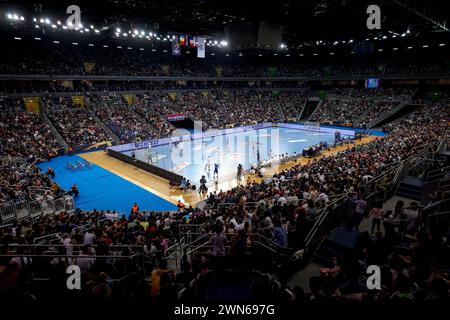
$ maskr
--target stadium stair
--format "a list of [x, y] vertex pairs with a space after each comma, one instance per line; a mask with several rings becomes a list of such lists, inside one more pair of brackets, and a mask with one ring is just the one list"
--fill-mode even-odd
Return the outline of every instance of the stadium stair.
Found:
[[62, 145], [66, 152], [69, 148], [68, 144], [67, 143], [59, 133], [53, 125], [46, 115], [44, 103], [43, 104], [40, 98], [39, 100], [40, 108], [41, 110], [40, 115], [42, 119], [49, 127], [59, 144]]
[[343, 257], [347, 254], [352, 252], [356, 241], [356, 238], [359, 232], [353, 229], [342, 227], [338, 227], [333, 230], [327, 238], [323, 242], [315, 256], [313, 261], [325, 267], [329, 268], [333, 268], [334, 264], [332, 260], [334, 256], [339, 259]]
[[395, 195], [410, 199], [415, 200], [420, 202], [422, 198], [422, 192], [424, 184], [424, 182], [422, 178], [408, 176], [404, 179], [403, 179], [399, 186]]

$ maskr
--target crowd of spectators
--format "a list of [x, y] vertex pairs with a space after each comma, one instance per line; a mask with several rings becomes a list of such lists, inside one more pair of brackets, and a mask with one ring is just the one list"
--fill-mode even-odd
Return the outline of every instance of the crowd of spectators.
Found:
[[46, 96], [43, 100], [46, 114], [56, 129], [65, 141], [70, 147], [79, 146], [87, 146], [106, 141], [110, 141], [112, 139], [108, 135], [99, 125], [95, 120], [89, 110], [84, 107], [73, 102], [71, 97], [62, 97]]
[[363, 125], [370, 123], [389, 111], [401, 102], [410, 100], [415, 90], [402, 88], [383, 88], [373, 89], [351, 88], [335, 88], [329, 92], [322, 103], [312, 116], [311, 120], [320, 122], [331, 121], [336, 123], [359, 124]]
[[24, 158], [30, 161], [36, 161], [49, 158], [57, 154], [61, 147], [55, 138], [49, 125], [43, 120], [39, 114], [31, 112], [26, 112], [23, 101], [20, 99], [13, 100], [8, 98], [1, 99], [0, 112], [0, 134], [1, 138], [0, 149], [3, 154]]
[[159, 134], [156, 129], [146, 122], [145, 119], [138, 115], [123, 97], [117, 94], [99, 95], [94, 94], [90, 96], [90, 101], [93, 107], [93, 109], [98, 118], [106, 124], [108, 128], [114, 132], [119, 137], [121, 141], [126, 142], [145, 140], [154, 138]]
[[399, 59], [395, 57], [386, 57], [375, 55], [353, 55], [349, 57], [334, 57], [328, 61], [324, 56], [319, 63], [313, 59], [299, 59], [286, 58], [281, 54], [277, 58], [266, 56], [262, 58], [251, 54], [235, 55], [227, 55], [219, 50], [215, 55], [209, 55], [204, 59], [197, 59], [194, 54], [185, 53], [177, 57], [173, 57], [163, 43], [153, 52], [138, 50], [124, 50], [109, 48], [59, 45], [58, 48], [43, 41], [39, 48], [32, 46], [28, 47], [10, 40], [5, 46], [5, 58], [0, 65], [0, 72], [10, 74], [42, 74], [53, 75], [58, 74], [71, 75], [76, 74], [81, 75], [86, 74], [132, 76], [168, 76], [247, 77], [252, 76], [269, 77], [306, 76], [314, 77], [321, 76], [359, 76], [371, 77], [393, 75], [425, 75], [448, 74], [449, 70], [444, 51], [434, 53], [435, 57], [416, 55], [408, 55]]

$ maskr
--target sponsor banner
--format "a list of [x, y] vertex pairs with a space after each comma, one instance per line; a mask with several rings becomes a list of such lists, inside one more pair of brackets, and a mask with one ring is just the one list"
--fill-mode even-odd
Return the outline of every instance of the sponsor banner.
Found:
[[203, 37], [198, 37], [197, 55], [198, 58], [205, 58], [205, 38]]
[[145, 141], [114, 146], [107, 148], [119, 152], [126, 152], [135, 149], [139, 149], [148, 148], [149, 146], [153, 147], [173, 143], [185, 141], [210, 138], [215, 136], [233, 134], [252, 130], [256, 130], [273, 127], [301, 130], [310, 131], [317, 131], [328, 133], [334, 133], [338, 130], [343, 135], [350, 136], [354, 136], [356, 131], [350, 130], [329, 128], [321, 127], [317, 130], [317, 127], [310, 128], [307, 126], [297, 124], [283, 123], [260, 123], [258, 124], [234, 128], [230, 128], [219, 130], [211, 130], [204, 132], [200, 132], [192, 134], [171, 137], [160, 139]]
[[284, 123], [280, 123], [279, 122], [278, 127], [282, 128], [295, 129], [299, 130], [312, 131], [328, 133], [334, 133], [338, 131], [343, 135], [349, 136], [353, 136], [355, 135], [355, 131], [351, 130], [339, 129], [322, 127], [310, 126], [301, 125], [297, 124]]
[[170, 114], [168, 115], [167, 116], [167, 120], [170, 121], [179, 121], [184, 120], [186, 119], [186, 115], [184, 114]]

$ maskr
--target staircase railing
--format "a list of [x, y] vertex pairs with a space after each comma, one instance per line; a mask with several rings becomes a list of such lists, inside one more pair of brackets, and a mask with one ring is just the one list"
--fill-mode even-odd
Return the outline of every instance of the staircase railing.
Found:
[[317, 103], [316, 107], [313, 112], [312, 112], [308, 118], [308, 121], [310, 121], [313, 116], [314, 116], [317, 111], [322, 105], [324, 103], [324, 99], [323, 98], [319, 98], [319, 102]]
[[11, 201], [0, 205], [0, 225], [5, 225], [7, 226], [23, 220], [30, 220], [32, 221], [42, 215], [51, 213], [55, 214], [61, 211], [69, 212], [73, 212], [75, 208], [73, 197], [69, 196], [52, 200], [32, 201], [22, 201], [15, 203]]
[[305, 109], [308, 99], [309, 91], [308, 94], [307, 94], [301, 110], [299, 114], [298, 115], [296, 120], [299, 121], [300, 121], [303, 113]]
[[319, 248], [326, 236], [336, 227], [342, 222], [344, 213], [348, 207], [349, 200], [346, 194], [329, 204], [321, 211], [319, 216], [308, 234], [305, 239], [305, 246], [302, 257], [302, 261], [307, 261], [313, 257]]

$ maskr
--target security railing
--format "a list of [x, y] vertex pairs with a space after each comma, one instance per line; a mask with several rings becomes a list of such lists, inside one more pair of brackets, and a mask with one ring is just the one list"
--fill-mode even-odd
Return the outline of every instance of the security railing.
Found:
[[34, 221], [38, 217], [45, 214], [56, 214], [63, 211], [69, 213], [75, 211], [75, 206], [73, 198], [70, 196], [65, 196], [65, 197], [52, 200], [32, 201], [7, 202], [1, 205], [0, 206], [0, 225], [10, 225], [25, 220], [29, 220]]

